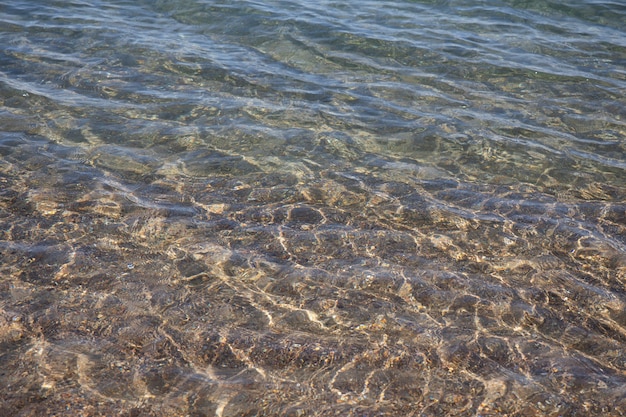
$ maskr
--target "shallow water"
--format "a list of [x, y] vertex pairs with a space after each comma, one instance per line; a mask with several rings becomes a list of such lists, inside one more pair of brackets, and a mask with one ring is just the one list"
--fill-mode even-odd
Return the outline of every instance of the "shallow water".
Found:
[[9, 1], [0, 6], [0, 377], [2, 410], [12, 415], [253, 416], [497, 416], [623, 416], [626, 412], [626, 8], [620, 2], [579, 0], [567, 6], [551, 1], [222, 2], [196, 0], [113, 2]]

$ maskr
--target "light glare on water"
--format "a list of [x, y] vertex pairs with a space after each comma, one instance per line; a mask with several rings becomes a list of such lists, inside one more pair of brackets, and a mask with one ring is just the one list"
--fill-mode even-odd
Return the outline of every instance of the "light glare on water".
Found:
[[620, 416], [626, 414], [626, 102], [625, 8], [617, 2], [582, 0], [567, 5], [551, 1], [222, 2], [194, 0], [127, 2], [7, 2], [0, 6], [0, 377], [2, 407], [13, 415], [374, 416]]

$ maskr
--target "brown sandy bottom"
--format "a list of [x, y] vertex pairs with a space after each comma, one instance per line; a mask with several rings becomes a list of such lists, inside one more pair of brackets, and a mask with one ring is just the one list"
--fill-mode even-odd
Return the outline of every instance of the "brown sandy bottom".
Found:
[[425, 179], [402, 182], [385, 177], [385, 167], [367, 172], [322, 170], [308, 177], [239, 168], [234, 174], [196, 177], [181, 172], [124, 179], [95, 165], [68, 159], [56, 160], [19, 142], [4, 152], [8, 163], [0, 167], [0, 357], [1, 415], [252, 416], [617, 416], [626, 415], [626, 256], [621, 250], [626, 220], [625, 205], [584, 199], [592, 194], [622, 192], [593, 185], [559, 200], [527, 185], [478, 186], [452, 180]]

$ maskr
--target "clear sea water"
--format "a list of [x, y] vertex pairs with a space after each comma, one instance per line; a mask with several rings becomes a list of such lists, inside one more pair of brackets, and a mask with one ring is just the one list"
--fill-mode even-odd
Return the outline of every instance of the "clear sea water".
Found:
[[0, 6], [0, 415], [17, 416], [621, 416], [626, 415], [626, 5], [623, 1], [579, 0], [214, 1], [202, 0], [77, 1], [6, 0]]

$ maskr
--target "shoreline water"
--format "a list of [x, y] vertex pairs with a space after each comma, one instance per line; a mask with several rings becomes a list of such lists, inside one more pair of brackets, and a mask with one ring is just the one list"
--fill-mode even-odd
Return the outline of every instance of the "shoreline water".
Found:
[[182, 0], [98, 5], [10, 1], [0, 8], [0, 351], [0, 401], [11, 415], [34, 415], [345, 415], [428, 416], [451, 415], [614, 415], [626, 415], [626, 235], [625, 36], [620, 23], [626, 11], [616, 3], [584, 1], [565, 6], [550, 2], [407, 1], [306, 4], [300, 2], [230, 3]]

